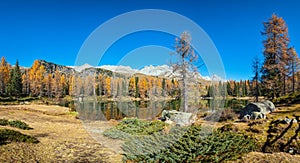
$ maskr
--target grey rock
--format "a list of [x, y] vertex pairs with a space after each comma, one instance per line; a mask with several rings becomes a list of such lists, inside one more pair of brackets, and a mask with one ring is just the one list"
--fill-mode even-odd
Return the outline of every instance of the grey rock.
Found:
[[255, 119], [265, 119], [265, 114], [264, 114], [261, 112], [252, 112], [251, 117], [251, 119], [257, 120]]
[[275, 111], [275, 105], [270, 101], [264, 101], [262, 102], [258, 102], [250, 103], [243, 109], [242, 110], [240, 113], [240, 117], [242, 118], [246, 115], [249, 114], [247, 115], [252, 115], [254, 111], [255, 112], [259, 112], [263, 114], [264, 116], [274, 111]]
[[247, 114], [243, 116], [241, 120], [242, 121], [246, 122], [250, 120], [251, 116]]
[[184, 126], [189, 125], [193, 122], [192, 113], [181, 112], [174, 110], [165, 110], [162, 112], [162, 116], [161, 119], [164, 120], [168, 121], [172, 121], [177, 124], [175, 125]]
[[283, 120], [281, 121], [286, 124], [293, 123], [297, 123], [297, 120], [296, 119], [292, 119], [287, 117]]
[[275, 107], [275, 106], [271, 101], [267, 100], [266, 101], [262, 101], [262, 103], [266, 105], [268, 110], [271, 112], [274, 112], [276, 108]]

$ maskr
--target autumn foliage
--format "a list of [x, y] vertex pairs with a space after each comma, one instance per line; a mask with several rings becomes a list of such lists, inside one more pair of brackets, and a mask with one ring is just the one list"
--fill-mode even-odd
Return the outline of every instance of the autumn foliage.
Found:
[[[67, 73], [58, 69], [58, 68], [49, 70], [45, 68], [41, 61], [35, 60], [30, 68], [21, 68], [19, 82], [21, 85], [21, 89], [17, 95], [39, 97], [60, 98], [67, 95], [74, 96], [101, 96], [107, 98], [117, 98], [121, 96], [125, 96], [135, 98], [150, 98], [154, 96], [158, 97], [163, 96], [178, 96], [179, 94], [173, 93], [180, 88], [177, 80], [173, 79], [165, 79], [161, 77], [153, 76], [148, 76], [140, 74], [134, 75], [113, 75], [110, 73], [102, 73], [96, 72], [92, 74], [72, 73]], [[14, 70], [6, 61], [3, 56], [0, 67], [0, 95], [5, 96], [9, 96], [8, 88], [10, 77], [10, 73]]]

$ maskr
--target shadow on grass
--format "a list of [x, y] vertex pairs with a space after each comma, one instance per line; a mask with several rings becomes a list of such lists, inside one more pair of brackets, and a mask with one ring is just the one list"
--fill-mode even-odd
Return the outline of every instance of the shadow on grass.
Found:
[[[281, 140], [286, 133], [290, 130], [292, 130], [293, 123], [294, 123], [292, 119], [288, 124], [289, 125], [281, 130], [279, 129], [279, 124], [284, 124], [284, 121], [282, 120], [274, 120], [270, 123], [268, 131], [267, 139], [263, 146], [262, 147], [262, 152], [274, 152], [271, 150], [276, 150], [276, 149], [282, 152], [287, 152], [289, 147], [291, 147], [294, 140], [297, 140], [297, 137], [300, 131], [300, 116], [294, 116], [297, 121], [298, 127], [295, 131], [293, 135], [286, 141]], [[274, 134], [279, 133], [276, 135]]]

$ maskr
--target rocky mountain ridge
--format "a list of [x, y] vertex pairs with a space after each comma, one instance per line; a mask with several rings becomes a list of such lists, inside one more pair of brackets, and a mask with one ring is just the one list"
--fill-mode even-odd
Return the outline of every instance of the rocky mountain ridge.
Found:
[[[152, 65], [146, 66], [141, 69], [134, 69], [129, 66], [115, 65], [111, 65], [93, 66], [86, 64], [79, 66], [69, 66], [61, 65], [43, 60], [39, 60], [40, 65], [44, 66], [47, 73], [53, 73], [57, 70], [62, 73], [67, 74], [76, 74], [82, 76], [96, 74], [106, 74], [110, 76], [115, 75], [130, 75], [128, 76], [136, 75], [157, 76], [169, 78], [170, 77], [174, 77], [172, 67], [165, 65], [154, 66]], [[207, 76], [202, 76], [200, 73], [196, 72], [191, 72], [190, 75], [191, 77], [195, 77], [199, 79], [202, 79], [210, 82], [211, 78]], [[176, 76], [179, 74], [175, 75]]]

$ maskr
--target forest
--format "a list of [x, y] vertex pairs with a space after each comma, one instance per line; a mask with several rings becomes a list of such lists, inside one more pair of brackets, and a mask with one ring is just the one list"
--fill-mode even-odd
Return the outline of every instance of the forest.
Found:
[[[154, 76], [137, 73], [131, 74], [121, 73], [95, 67], [91, 67], [78, 71], [73, 67], [61, 65], [41, 60], [35, 60], [29, 68], [20, 66], [18, 59], [15, 64], [7, 63], [5, 55], [1, 58], [0, 69], [0, 101], [17, 101], [22, 98], [49, 99], [56, 101], [66, 98], [72, 100], [82, 97], [96, 96], [97, 101], [92, 103], [79, 102], [79, 110], [56, 106], [43, 103], [6, 103], [0, 106], [0, 161], [31, 160], [35, 162], [69, 162], [100, 162], [104, 160], [108, 162], [223, 162], [231, 161], [242, 162], [277, 162], [279, 158], [287, 162], [296, 162], [300, 160], [299, 134], [300, 130], [300, 61], [295, 47], [291, 45], [287, 25], [283, 18], [274, 14], [263, 24], [262, 41], [263, 47], [262, 58], [254, 57], [252, 63], [253, 76], [245, 80], [226, 80], [214, 81], [201, 79], [188, 83], [191, 68], [196, 59], [191, 43], [191, 35], [187, 32], [183, 32], [175, 42], [175, 52], [183, 61], [173, 67], [181, 69], [180, 76]], [[164, 106], [152, 105], [144, 103], [139, 109], [138, 102], [148, 101], [152, 102], [160, 100], [182, 102], [184, 109], [172, 112], [167, 112], [168, 118], [163, 117]], [[194, 113], [189, 113], [187, 96], [205, 101], [214, 107], [210, 109], [198, 107]], [[241, 116], [242, 111], [249, 105], [263, 104], [269, 102], [275, 107], [272, 111], [259, 107], [260, 111], [252, 110], [251, 115]], [[137, 101], [119, 110], [117, 102], [124, 100]], [[106, 114], [111, 117], [114, 113], [119, 114], [121, 119], [108, 119], [102, 121], [97, 118]], [[151, 119], [139, 119], [138, 113], [152, 114]], [[217, 100], [231, 104], [223, 107], [213, 102]], [[178, 123], [184, 116], [188, 117], [189, 124]], [[94, 119], [82, 119], [81, 113], [94, 117]], [[125, 116], [132, 112], [137, 113], [130, 117]], [[247, 101], [237, 100], [245, 96]], [[99, 101], [112, 102], [110, 103], [100, 103]], [[20, 153], [15, 154], [9, 151], [16, 151]], [[170, 117], [173, 112], [176, 118]]]

